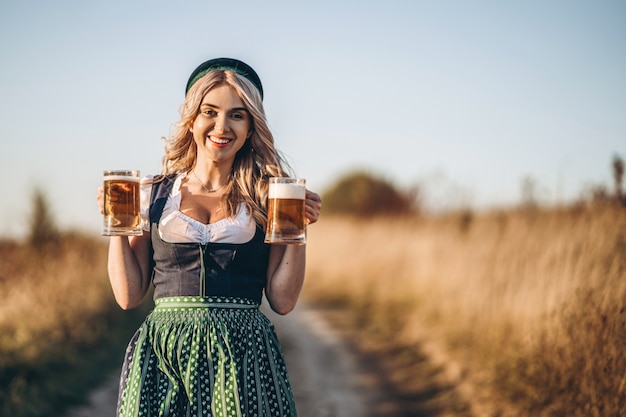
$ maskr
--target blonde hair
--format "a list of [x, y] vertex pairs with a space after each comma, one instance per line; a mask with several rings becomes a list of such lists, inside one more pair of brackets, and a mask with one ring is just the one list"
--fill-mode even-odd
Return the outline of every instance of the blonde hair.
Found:
[[162, 171], [164, 175], [187, 173], [192, 170], [196, 163], [197, 149], [190, 128], [199, 113], [200, 105], [204, 97], [210, 90], [223, 85], [228, 85], [239, 96], [252, 119], [251, 127], [252, 133], [236, 156], [232, 167], [231, 178], [222, 198], [229, 216], [235, 215], [240, 204], [244, 203], [258, 225], [265, 227], [267, 222], [267, 207], [268, 177], [288, 177], [289, 166], [274, 145], [274, 138], [268, 126], [260, 94], [256, 87], [246, 78], [230, 70], [213, 70], [198, 80], [189, 90], [180, 111], [181, 117], [169, 139], [165, 140], [165, 154], [163, 158]]

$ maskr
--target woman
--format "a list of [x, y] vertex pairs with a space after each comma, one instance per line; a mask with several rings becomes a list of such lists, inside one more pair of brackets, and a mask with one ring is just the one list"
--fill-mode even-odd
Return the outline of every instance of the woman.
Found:
[[[295, 416], [296, 412], [283, 355], [272, 324], [258, 309], [263, 292], [274, 312], [285, 315], [294, 308], [303, 284], [305, 268], [305, 245], [265, 245], [266, 205], [269, 177], [286, 176], [285, 165], [275, 148], [262, 107], [263, 90], [260, 79], [252, 68], [239, 60], [220, 58], [202, 63], [190, 76], [180, 122], [166, 146], [162, 175], [154, 178], [146, 195], [146, 225], [143, 236], [110, 238], [108, 271], [116, 300], [123, 309], [138, 307], [153, 282], [155, 307], [129, 344], [121, 376], [118, 416]], [[309, 223], [317, 222], [321, 206], [320, 196], [306, 190], [306, 216]], [[101, 212], [103, 198], [101, 189], [98, 198]]]

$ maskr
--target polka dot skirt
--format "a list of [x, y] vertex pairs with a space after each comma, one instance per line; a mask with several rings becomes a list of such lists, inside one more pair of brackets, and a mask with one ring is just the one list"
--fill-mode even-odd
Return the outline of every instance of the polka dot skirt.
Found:
[[246, 299], [187, 297], [169, 297], [156, 300], [156, 307], [135, 334], [127, 349], [121, 376], [117, 416], [122, 417], [185, 416], [240, 417], [295, 417], [296, 411], [282, 351], [272, 324], [259, 310], [256, 303]]

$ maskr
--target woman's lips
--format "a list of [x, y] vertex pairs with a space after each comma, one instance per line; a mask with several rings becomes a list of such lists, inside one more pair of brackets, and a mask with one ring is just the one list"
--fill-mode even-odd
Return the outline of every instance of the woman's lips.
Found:
[[219, 145], [225, 145], [231, 142], [232, 140], [233, 139], [217, 137], [213, 136], [209, 136], [209, 140], [213, 143]]

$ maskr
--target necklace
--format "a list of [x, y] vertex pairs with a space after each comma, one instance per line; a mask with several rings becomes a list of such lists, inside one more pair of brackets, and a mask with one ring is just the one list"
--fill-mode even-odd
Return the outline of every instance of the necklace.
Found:
[[222, 189], [227, 183], [227, 182], [214, 189], [210, 189], [199, 179], [194, 170], [192, 170], [192, 173], [196, 179], [204, 189], [207, 193], [214, 193]]

